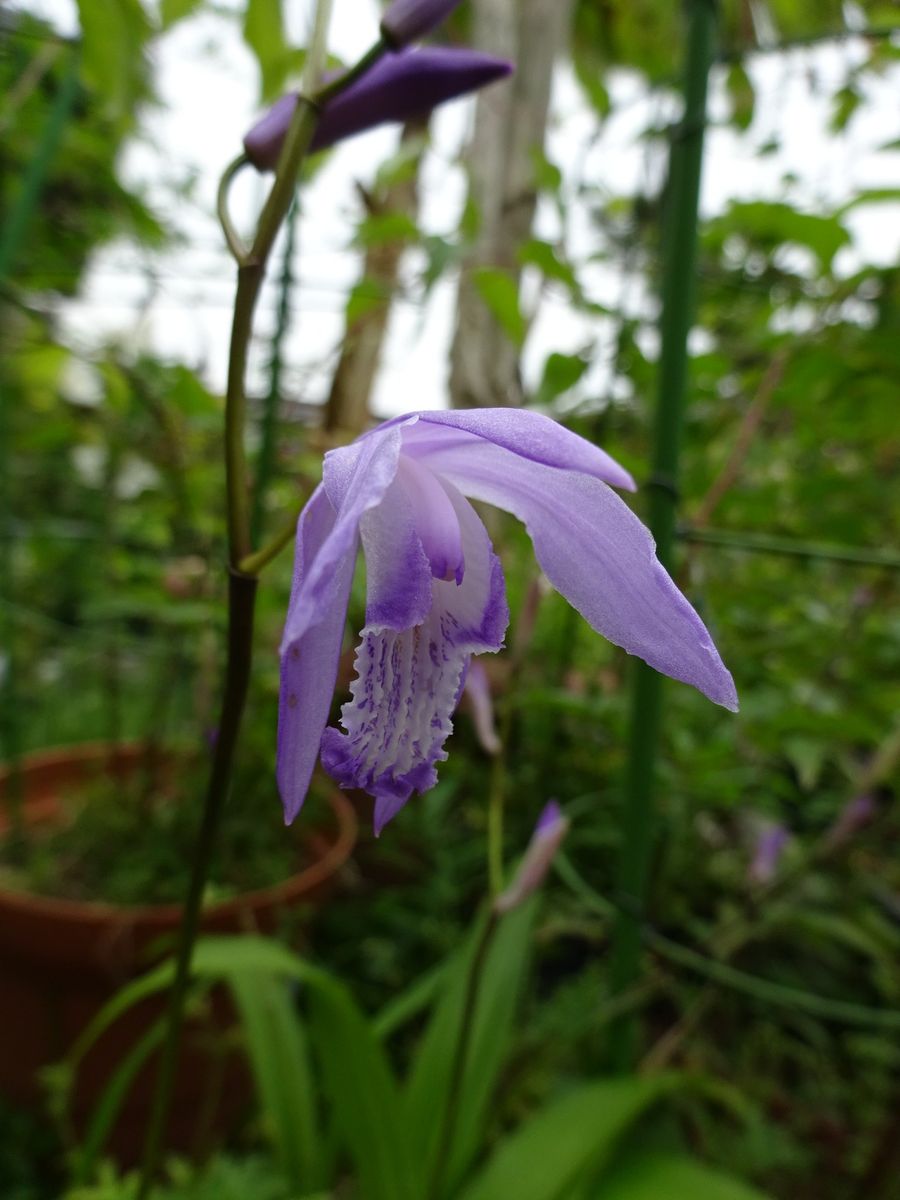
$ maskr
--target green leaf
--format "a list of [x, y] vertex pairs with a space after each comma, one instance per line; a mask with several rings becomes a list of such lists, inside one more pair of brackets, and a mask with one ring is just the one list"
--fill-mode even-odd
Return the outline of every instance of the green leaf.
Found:
[[851, 85], [847, 85], [839, 90], [833, 98], [833, 107], [829, 124], [832, 132], [840, 132], [845, 130], [850, 120], [861, 104], [863, 98], [858, 90]]
[[579, 355], [566, 355], [552, 352], [545, 362], [542, 378], [534, 398], [537, 405], [547, 405], [557, 397], [570, 390], [582, 377], [590, 365], [587, 359]]
[[143, 55], [144, 47], [150, 33], [150, 26], [139, 0], [78, 0], [79, 21], [82, 32], [81, 69], [84, 82], [102, 99], [106, 113], [115, 121], [122, 122], [129, 120], [135, 104], [146, 91], [146, 66]]
[[428, 971], [402, 992], [394, 996], [373, 1020], [373, 1028], [379, 1038], [386, 1039], [432, 1004], [439, 988], [443, 985], [448, 965], [447, 961], [442, 961], [435, 967]]
[[798, 736], [784, 739], [784, 753], [797, 775], [800, 787], [808, 793], [816, 787], [827, 759], [829, 747], [820, 740]]
[[527, 332], [527, 324], [520, 310], [517, 284], [508, 273], [496, 268], [482, 267], [473, 271], [473, 282], [480, 296], [512, 342], [519, 348], [523, 346]]
[[367, 216], [357, 229], [356, 239], [358, 244], [365, 247], [382, 246], [400, 242], [404, 243], [417, 240], [419, 233], [418, 226], [410, 216], [401, 212], [386, 212]]
[[229, 973], [228, 982], [240, 1016], [247, 1051], [266, 1119], [267, 1131], [274, 1145], [281, 1170], [290, 1186], [304, 1192], [323, 1185], [319, 1151], [322, 1141], [317, 1125], [315, 1091], [304, 1030], [284, 980], [271, 975], [240, 970]]
[[759, 245], [767, 252], [773, 252], [785, 242], [806, 247], [814, 253], [825, 269], [829, 269], [837, 251], [850, 242], [850, 235], [841, 223], [838, 215], [825, 216], [802, 212], [785, 203], [779, 202], [754, 201], [732, 203], [724, 216], [710, 223], [709, 229], [735, 233]]
[[[458, 1105], [454, 1139], [445, 1176], [446, 1189], [451, 1193], [479, 1149], [484, 1133], [485, 1118], [510, 1044], [520, 991], [530, 959], [536, 902], [532, 901], [506, 916], [498, 926], [483, 967]], [[483, 917], [465, 948], [444, 971], [441, 996], [416, 1055], [405, 1098], [406, 1122], [409, 1139], [415, 1150], [422, 1180], [429, 1180], [453, 1070], [472, 958], [483, 933]]]
[[[610, 1160], [621, 1137], [636, 1120], [680, 1082], [676, 1075], [660, 1075], [653, 1077], [633, 1077], [602, 1081], [580, 1086], [543, 1110], [503, 1143], [483, 1171], [461, 1195], [464, 1200], [564, 1200], [586, 1175], [597, 1171]], [[673, 1192], [658, 1200], [673, 1200], [681, 1193]]]
[[92, 1177], [102, 1149], [135, 1077], [154, 1049], [161, 1043], [165, 1029], [164, 1018], [160, 1016], [129, 1050], [112, 1075], [105, 1082], [100, 1099], [92, 1112], [88, 1126], [78, 1146], [73, 1183], [82, 1184]]
[[390, 301], [391, 289], [382, 281], [371, 278], [363, 278], [355, 283], [349, 295], [345, 312], [347, 325], [351, 329], [360, 321], [371, 313], [383, 308]]
[[634, 1153], [618, 1164], [603, 1180], [599, 1188], [591, 1193], [591, 1200], [692, 1200], [766, 1200], [764, 1194], [732, 1177], [686, 1156], [673, 1154], [653, 1153], [649, 1154], [645, 1151]]
[[161, 0], [160, 9], [160, 17], [162, 28], [167, 29], [178, 22], [193, 14], [202, 4], [204, 0]]
[[726, 85], [731, 103], [731, 120], [740, 130], [746, 130], [751, 124], [754, 112], [755, 94], [752, 82], [742, 63], [733, 63], [726, 74]]
[[421, 1200], [414, 1185], [408, 1138], [397, 1087], [381, 1043], [345, 988], [336, 981], [322, 975], [310, 991], [309, 1004], [311, 1037], [321, 1066], [324, 1089], [330, 1102], [337, 1130], [356, 1165], [362, 1193], [367, 1200]]
[[285, 39], [281, 4], [281, 0], [248, 0], [243, 28], [244, 39], [258, 61], [261, 74], [261, 98], [265, 101], [272, 101], [280, 93], [290, 64], [290, 51]]
[[519, 261], [524, 265], [531, 265], [537, 267], [545, 277], [563, 284], [576, 297], [580, 297], [581, 290], [573, 268], [567, 263], [561, 260], [555, 248], [547, 242], [535, 238], [527, 240], [519, 252]]
[[[858, 192], [849, 200], [838, 209], [838, 215], [842, 215], [857, 208], [871, 204], [880, 204], [884, 203], [893, 204], [900, 202], [900, 189], [896, 188], [885, 187], [881, 188], [865, 189]], [[900, 149], [900, 141], [897, 146], [892, 149]]]

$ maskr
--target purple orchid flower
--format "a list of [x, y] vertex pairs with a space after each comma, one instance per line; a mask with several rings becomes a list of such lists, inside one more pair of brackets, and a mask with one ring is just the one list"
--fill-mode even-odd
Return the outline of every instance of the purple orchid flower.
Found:
[[[310, 145], [310, 151], [323, 150], [341, 140], [385, 123], [405, 121], [510, 74], [514, 68], [508, 61], [467, 49], [427, 48], [385, 55], [357, 80], [325, 104]], [[298, 100], [297, 93], [289, 93], [279, 99], [245, 136], [243, 145], [247, 158], [260, 171], [275, 170], [283, 142]]]
[[381, 31], [385, 41], [395, 49], [400, 49], [426, 35], [446, 18], [459, 4], [462, 0], [393, 0], [381, 20]]
[[[609, 485], [633, 490], [633, 479], [610, 456], [548, 418], [533, 412], [503, 408], [453, 412], [423, 412], [392, 419], [348, 446], [325, 454], [323, 480], [300, 515], [294, 581], [283, 638], [277, 772], [287, 821], [298, 815], [319, 753], [326, 769], [341, 786], [362, 788], [374, 797], [377, 834], [413, 794], [432, 787], [471, 655], [500, 650], [509, 619], [503, 575], [486, 530], [466, 496], [509, 510], [526, 524], [545, 575], [598, 632], [662, 672], [689, 683], [729, 709], [738, 707], [734, 684], [702, 622], [656, 558], [650, 533]], [[344, 732], [326, 726], [336, 676], [356, 556], [361, 542], [367, 569], [366, 623], [356, 655], [356, 677], [341, 719]]]

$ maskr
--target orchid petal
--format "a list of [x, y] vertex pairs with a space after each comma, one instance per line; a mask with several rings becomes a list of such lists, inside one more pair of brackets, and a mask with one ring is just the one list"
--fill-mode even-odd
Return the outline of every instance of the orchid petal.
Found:
[[502, 569], [479, 517], [455, 488], [446, 488], [459, 522], [467, 567], [462, 583], [433, 579], [433, 604], [424, 621], [403, 631], [370, 624], [363, 629], [356, 659], [357, 678], [351, 686], [351, 701], [343, 706], [341, 721], [345, 734], [329, 728], [321, 739], [322, 764], [341, 786], [361, 787], [376, 798], [375, 827], [376, 835], [414, 792], [425, 791], [436, 782], [435, 764], [447, 757], [442, 747], [452, 728], [452, 717], [471, 654], [500, 649], [508, 620]]
[[[294, 819], [302, 806], [319, 753], [320, 741], [327, 722], [337, 674], [356, 551], [355, 541], [335, 569], [330, 606], [322, 620], [314, 628], [294, 637], [286, 636], [282, 651], [278, 730], [277, 779], [288, 824]], [[314, 493], [299, 520], [291, 611], [304, 578], [333, 531], [336, 520], [334, 510], [320, 485]]]
[[379, 505], [364, 514], [359, 524], [366, 564], [366, 623], [396, 630], [404, 630], [422, 622], [430, 611], [432, 602], [432, 569], [417, 530], [413, 506], [398, 473]]
[[734, 683], [702, 621], [656, 558], [653, 537], [621, 499], [599, 479], [525, 459], [498, 445], [484, 441], [466, 447], [464, 454], [454, 447], [428, 450], [427, 463], [468, 495], [509, 510], [527, 525], [539, 563], [552, 584], [602, 636], [641, 658], [658, 671], [696, 687], [711, 699], [731, 710], [738, 709]]
[[[360, 521], [364, 514], [381, 503], [396, 474], [400, 451], [400, 434], [398, 430], [387, 430], [376, 436], [328, 453], [325, 458], [322, 487], [336, 514], [336, 519], [329, 533], [308, 563], [303, 564], [302, 573], [295, 581], [284, 633], [283, 645], [296, 641], [308, 630], [328, 617], [335, 601], [340, 565], [348, 555], [355, 555], [358, 542]], [[299, 554], [295, 561], [295, 572], [301, 569]]]
[[422, 412], [397, 419], [403, 428], [404, 451], [426, 459], [432, 447], [444, 454], [454, 447], [464, 456], [474, 437], [504, 448], [523, 458], [549, 466], [580, 472], [596, 477], [613, 486], [632, 491], [636, 490], [632, 476], [607, 453], [548, 417], [530, 410], [502, 409]]
[[465, 562], [459, 521], [452, 503], [437, 477], [429, 470], [408, 456], [400, 456], [399, 477], [415, 512], [415, 524], [434, 577], [443, 580], [455, 579], [458, 584], [462, 582]]

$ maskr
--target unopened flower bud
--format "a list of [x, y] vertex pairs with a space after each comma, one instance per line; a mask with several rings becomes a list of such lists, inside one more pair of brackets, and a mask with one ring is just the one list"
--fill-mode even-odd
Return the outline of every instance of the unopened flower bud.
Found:
[[483, 750], [493, 756], [500, 752], [501, 744], [495, 728], [493, 703], [487, 673], [483, 664], [477, 659], [473, 659], [469, 666], [464, 687], [464, 693], [468, 701], [477, 738]]
[[[482, 87], [510, 74], [514, 67], [505, 60], [467, 49], [428, 48], [383, 56], [372, 68], [325, 104], [310, 145], [311, 152], [324, 149], [343, 139], [388, 122], [403, 122], [427, 112], [439, 105]], [[244, 147], [248, 160], [260, 171], [275, 169], [283, 142], [298, 100], [296, 92], [280, 98], [244, 137]]]
[[502, 916], [520, 905], [541, 886], [568, 831], [570, 822], [563, 814], [559, 806], [554, 800], [545, 806], [513, 881], [505, 891], [494, 900], [494, 911]]
[[393, 0], [383, 18], [381, 24], [381, 32], [386, 42], [395, 50], [404, 47], [426, 35], [446, 18], [459, 4], [461, 0]]
[[773, 880], [778, 870], [781, 857], [790, 837], [788, 830], [781, 825], [773, 824], [764, 828], [757, 836], [753, 859], [748, 870], [748, 880], [755, 885], [767, 885]]

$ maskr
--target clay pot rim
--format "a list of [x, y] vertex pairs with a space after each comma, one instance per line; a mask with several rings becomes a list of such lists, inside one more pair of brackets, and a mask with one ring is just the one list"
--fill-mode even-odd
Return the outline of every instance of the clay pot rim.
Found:
[[[252, 911], [270, 908], [301, 897], [332, 876], [348, 859], [356, 843], [358, 831], [358, 818], [352, 804], [340, 791], [329, 792], [328, 801], [337, 823], [337, 834], [324, 853], [303, 870], [275, 884], [249, 891], [203, 906], [201, 912], [203, 922], [239, 917]], [[38, 913], [57, 920], [83, 924], [88, 922], [105, 923], [125, 920], [130, 927], [175, 925], [180, 921], [183, 907], [180, 903], [128, 905], [102, 901], [85, 901], [40, 895], [0, 886], [0, 908]], [[115, 756], [131, 759], [146, 751], [146, 742], [132, 741], [115, 745], [105, 742], [82, 743], [40, 751], [23, 756], [18, 769], [25, 775], [39, 767], [97, 763]], [[8, 767], [0, 765], [0, 786], [4, 785], [11, 772]], [[6, 833], [7, 823], [0, 813], [0, 838]]]

